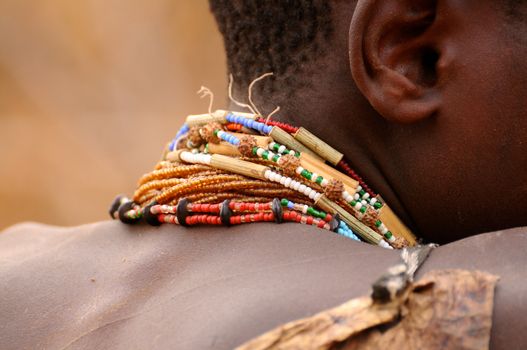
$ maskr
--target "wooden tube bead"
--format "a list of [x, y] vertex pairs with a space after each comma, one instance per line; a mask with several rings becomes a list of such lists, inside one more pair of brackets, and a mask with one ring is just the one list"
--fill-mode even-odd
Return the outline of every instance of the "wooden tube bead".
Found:
[[321, 158], [316, 154], [308, 148], [298, 141], [292, 136], [285, 131], [277, 127], [273, 127], [269, 135], [276, 143], [282, 144], [286, 146], [290, 149], [297, 151], [297, 152], [306, 153], [313, 157], [322, 161], [323, 162], [322, 158]]
[[184, 150], [176, 150], [174, 151], [169, 152], [165, 155], [165, 159], [172, 162], [181, 162], [180, 155]]
[[342, 160], [344, 155], [330, 146], [326, 143], [303, 127], [300, 127], [294, 135], [294, 139], [300, 142], [314, 152], [319, 156], [335, 166]]
[[206, 148], [208, 153], [213, 154], [217, 154], [234, 157], [235, 156], [240, 156], [240, 152], [238, 151], [237, 147], [225, 141], [221, 141], [219, 144], [215, 144], [211, 143], [207, 144]]
[[253, 178], [264, 180], [266, 179], [264, 175], [269, 168], [265, 166], [222, 155], [218, 154], [213, 154], [211, 157], [210, 166], [223, 170], [232, 172], [241, 175], [247, 176]]
[[315, 205], [323, 210], [332, 214], [332, 215], [339, 214], [340, 218], [345, 221], [353, 231], [366, 241], [373, 244], [379, 245], [383, 245], [384, 240], [381, 235], [374, 231], [370, 228], [363, 224], [351, 214], [341, 207], [324, 196], [321, 196], [318, 201], [316, 201]]
[[[190, 127], [195, 126], [200, 126], [212, 122], [218, 122], [222, 124], [227, 122], [226, 118], [225, 118], [229, 111], [223, 110], [217, 110], [211, 114], [207, 114], [191, 115], [187, 116], [186, 120], [186, 124]], [[257, 115], [249, 113], [237, 112], [234, 114], [242, 116], [246, 118], [253, 119], [253, 120], [257, 118]]]

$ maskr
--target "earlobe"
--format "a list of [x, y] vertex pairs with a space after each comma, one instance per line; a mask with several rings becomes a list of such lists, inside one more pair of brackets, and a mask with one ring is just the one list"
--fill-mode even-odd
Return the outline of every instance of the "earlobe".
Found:
[[430, 29], [435, 20], [437, 1], [387, 0], [358, 0], [350, 27], [349, 40], [349, 54], [351, 71], [357, 86], [377, 111], [388, 120], [400, 123], [413, 123], [434, 115], [441, 107], [441, 96], [438, 84], [436, 65], [440, 55], [437, 41], [440, 37], [434, 35]]

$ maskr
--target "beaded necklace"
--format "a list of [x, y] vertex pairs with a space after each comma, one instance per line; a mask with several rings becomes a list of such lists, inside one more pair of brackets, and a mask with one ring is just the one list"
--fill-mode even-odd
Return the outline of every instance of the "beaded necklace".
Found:
[[185, 226], [204, 225], [233, 225], [258, 222], [293, 222], [314, 226], [337, 233], [354, 240], [366, 242], [388, 248], [399, 248], [416, 245], [416, 238], [394, 213], [379, 195], [372, 191], [348, 164], [342, 154], [304, 128], [273, 121], [266, 121], [256, 114], [219, 110], [212, 113], [188, 116], [185, 123], [165, 149], [162, 158], [153, 171], [142, 176], [132, 199], [119, 195], [110, 206], [110, 216], [127, 224], [134, 224], [143, 220], [154, 227], [165, 223]]

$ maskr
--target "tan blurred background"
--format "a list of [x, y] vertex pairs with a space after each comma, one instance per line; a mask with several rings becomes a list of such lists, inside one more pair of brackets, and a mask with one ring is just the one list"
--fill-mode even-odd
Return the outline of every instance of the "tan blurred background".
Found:
[[117, 193], [131, 194], [139, 176], [151, 169], [160, 155], [164, 144], [174, 136], [185, 115], [205, 111], [208, 102], [197, 98], [196, 91], [204, 84], [215, 92], [219, 107], [225, 100], [225, 69], [222, 43], [205, 0], [0, 0], [0, 229], [21, 221], [36, 221], [58, 225], [75, 225], [107, 218], [107, 207]]

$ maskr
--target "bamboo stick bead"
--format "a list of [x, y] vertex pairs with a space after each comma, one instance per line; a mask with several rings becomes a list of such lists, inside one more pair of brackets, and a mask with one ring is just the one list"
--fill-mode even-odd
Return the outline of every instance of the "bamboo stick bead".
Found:
[[265, 166], [222, 155], [218, 154], [213, 154], [211, 157], [210, 166], [223, 170], [232, 172], [238, 174], [258, 179], [265, 180], [265, 172], [270, 169]]
[[174, 151], [168, 152], [165, 157], [165, 159], [170, 161], [173, 162], [181, 162], [180, 155], [183, 151], [184, 150], [176, 150]]
[[206, 147], [208, 153], [213, 154], [217, 154], [234, 157], [239, 156], [240, 156], [240, 152], [238, 151], [237, 147], [225, 141], [221, 141], [219, 144], [209, 143]]
[[206, 114], [191, 115], [187, 116], [186, 120], [186, 124], [190, 127], [196, 126], [200, 126], [211, 122], [226, 123], [226, 118], [225, 120], [226, 113], [223, 111], [216, 111], [211, 114], [206, 113]]
[[351, 229], [367, 242], [385, 247], [388, 245], [384, 240], [381, 235], [374, 231], [370, 228], [363, 224], [351, 214], [337, 204], [333, 202], [326, 197], [322, 195], [315, 203], [315, 205], [325, 211], [333, 215], [338, 213], [342, 220], [348, 224]]
[[[207, 114], [191, 115], [187, 116], [186, 120], [186, 124], [190, 127], [196, 126], [200, 126], [212, 122], [217, 122], [222, 124], [227, 123], [226, 116], [230, 111], [222, 110], [216, 110], [211, 114], [205, 113]], [[249, 113], [236, 112], [236, 115], [239, 115], [249, 119], [256, 119], [257, 115]]]
[[300, 127], [294, 135], [294, 139], [300, 142], [319, 156], [335, 166], [343, 159], [344, 155], [310, 132], [306, 128]]
[[283, 130], [278, 127], [273, 127], [269, 135], [272, 139], [278, 143], [282, 144], [293, 150], [298, 151], [296, 152], [306, 153], [315, 158], [323, 161], [321, 158], [308, 148], [298, 141], [292, 136]]

